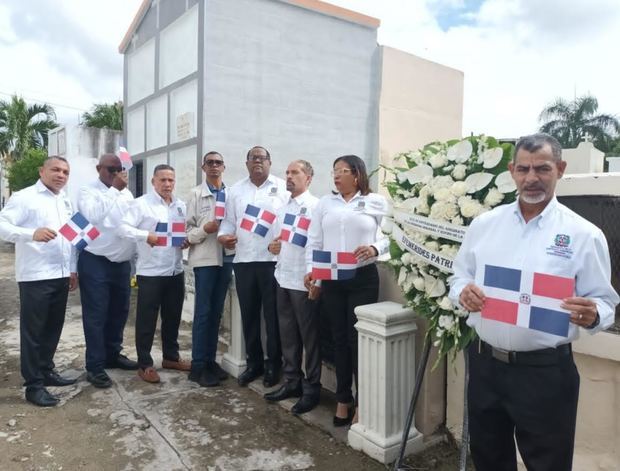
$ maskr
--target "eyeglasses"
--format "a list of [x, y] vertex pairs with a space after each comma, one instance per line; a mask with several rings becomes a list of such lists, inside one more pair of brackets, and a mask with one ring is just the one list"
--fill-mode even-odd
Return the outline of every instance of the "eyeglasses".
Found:
[[332, 177], [337, 176], [339, 176], [351, 174], [353, 173], [352, 169], [348, 168], [341, 168], [339, 169], [335, 169], [331, 171], [331, 175]]
[[269, 161], [270, 159], [270, 158], [266, 156], [255, 155], [250, 157], [246, 160], [250, 161], [255, 162], [260, 162]]
[[211, 167], [218, 167], [224, 164], [223, 160], [206, 160], [204, 163], [204, 165]]
[[123, 171], [123, 170], [122, 166], [105, 166], [106, 170], [110, 173], [119, 173]]

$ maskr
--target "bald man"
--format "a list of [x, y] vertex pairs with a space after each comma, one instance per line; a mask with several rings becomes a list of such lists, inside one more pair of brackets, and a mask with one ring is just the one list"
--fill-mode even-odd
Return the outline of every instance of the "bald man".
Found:
[[123, 170], [119, 157], [113, 154], [103, 154], [96, 168], [100, 178], [80, 189], [78, 209], [100, 232], [100, 236], [90, 243], [80, 254], [78, 262], [78, 269], [86, 347], [86, 360], [87, 380], [97, 388], [109, 388], [113, 383], [104, 369], [108, 368], [118, 368], [126, 370], [136, 370], [139, 364], [122, 354], [123, 333], [128, 316], [130, 292], [130, 262], [136, 251], [135, 241], [117, 236], [117, 230], [123, 217], [133, 200], [133, 195], [127, 188], [127, 172]]

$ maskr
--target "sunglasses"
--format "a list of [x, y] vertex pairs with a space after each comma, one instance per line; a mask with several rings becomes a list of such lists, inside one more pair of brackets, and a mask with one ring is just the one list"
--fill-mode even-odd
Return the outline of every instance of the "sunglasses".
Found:
[[203, 165], [209, 166], [212, 167], [217, 167], [223, 165], [223, 160], [206, 160]]
[[122, 166], [105, 166], [106, 170], [110, 173], [119, 173], [123, 171], [123, 170]]
[[252, 156], [247, 159], [249, 161], [256, 162], [260, 162], [269, 161], [270, 159], [270, 158], [266, 156], [262, 156], [256, 155], [254, 156]]

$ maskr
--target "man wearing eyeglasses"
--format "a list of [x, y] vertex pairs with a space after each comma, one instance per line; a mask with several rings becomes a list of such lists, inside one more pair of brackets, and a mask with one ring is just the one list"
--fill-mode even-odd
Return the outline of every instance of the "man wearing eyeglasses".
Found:
[[100, 236], [90, 243], [81, 253], [78, 260], [78, 270], [86, 349], [86, 360], [87, 380], [97, 388], [107, 388], [112, 385], [112, 381], [105, 371], [106, 368], [118, 368], [126, 370], [136, 370], [139, 364], [122, 354], [123, 333], [128, 316], [130, 292], [130, 259], [135, 255], [136, 245], [133, 240], [120, 237], [117, 233], [122, 217], [127, 211], [134, 198], [127, 186], [127, 172], [123, 170], [119, 157], [113, 154], [103, 154], [96, 168], [100, 178], [80, 190], [78, 209], [85, 218], [99, 230]]
[[[271, 387], [278, 383], [282, 361], [278, 322], [276, 312], [276, 285], [274, 275], [276, 257], [268, 251], [268, 245], [275, 237], [274, 230], [269, 223], [261, 225], [269, 230], [252, 230], [257, 227], [261, 214], [270, 218], [269, 213], [273, 215], [289, 201], [290, 194], [286, 189], [285, 181], [270, 174], [271, 163], [270, 154], [264, 147], [256, 146], [247, 151], [246, 164], [249, 176], [231, 187], [226, 199], [226, 216], [219, 229], [218, 240], [226, 249], [236, 249], [233, 265], [245, 339], [247, 368], [238, 378], [239, 386], [245, 386], [264, 374], [263, 383], [265, 387]], [[265, 361], [261, 340], [261, 307], [265, 321], [267, 356]], [[248, 213], [248, 204], [259, 209], [259, 214], [255, 217]], [[242, 227], [242, 220], [246, 222]]]
[[219, 327], [225, 299], [232, 275], [232, 263], [233, 255], [225, 255], [225, 249], [217, 242], [217, 232], [220, 226], [221, 215], [216, 213], [216, 203], [219, 195], [225, 196], [225, 187], [222, 178], [225, 167], [222, 155], [214, 150], [204, 155], [202, 169], [205, 174], [205, 181], [193, 189], [187, 207], [187, 236], [190, 244], [188, 262], [194, 273], [195, 301], [192, 331], [192, 357], [191, 368], [188, 378], [202, 386], [207, 387], [217, 386], [221, 380], [227, 379], [228, 375], [216, 362]]

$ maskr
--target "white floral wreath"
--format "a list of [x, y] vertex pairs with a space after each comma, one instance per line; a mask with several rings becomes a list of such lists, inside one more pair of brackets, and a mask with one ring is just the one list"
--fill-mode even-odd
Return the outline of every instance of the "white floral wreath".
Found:
[[498, 205], [513, 202], [516, 196], [516, 188], [507, 168], [513, 153], [513, 144], [499, 142], [493, 138], [482, 135], [459, 140], [430, 143], [418, 151], [402, 153], [395, 157], [395, 162], [407, 164], [405, 168], [386, 168], [395, 177], [385, 185], [394, 202], [392, 217], [385, 219], [383, 230], [390, 235], [390, 261], [408, 303], [416, 313], [428, 319], [428, 338], [439, 351], [438, 360], [449, 353], [453, 355], [467, 346], [476, 334], [465, 322], [467, 313], [452, 304], [447, 296], [448, 280], [452, 272], [452, 262], [459, 248], [467, 227], [476, 216]]

